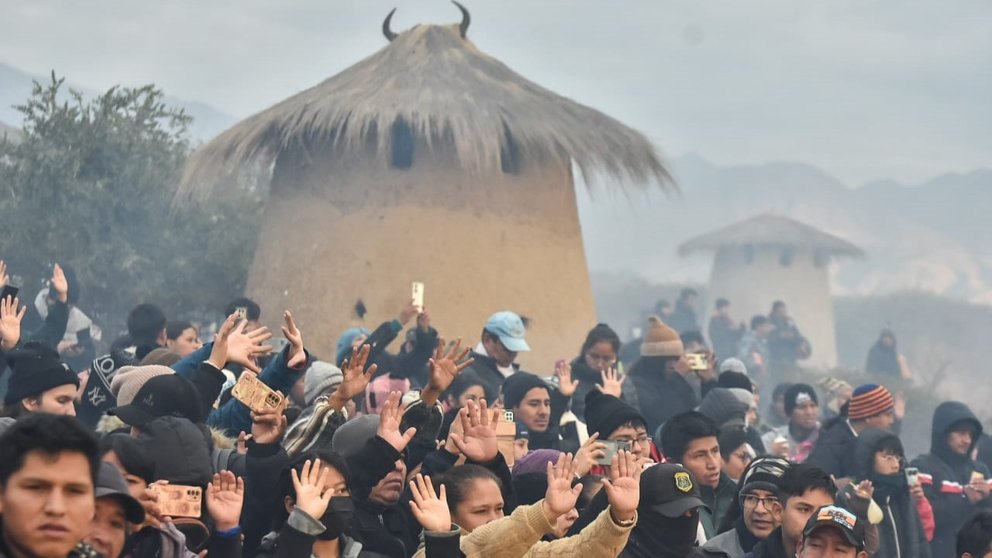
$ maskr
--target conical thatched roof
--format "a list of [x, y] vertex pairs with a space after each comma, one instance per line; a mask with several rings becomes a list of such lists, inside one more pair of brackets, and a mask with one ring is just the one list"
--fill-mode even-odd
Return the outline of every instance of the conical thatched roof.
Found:
[[801, 248], [819, 251], [831, 255], [861, 258], [865, 254], [859, 247], [845, 240], [789, 218], [768, 214], [754, 217], [687, 241], [679, 247], [680, 254], [685, 255], [698, 251], [715, 250], [725, 247], [766, 246], [789, 248]]
[[311, 156], [330, 148], [342, 153], [368, 154], [371, 148], [387, 164], [392, 129], [398, 120], [434, 149], [453, 149], [462, 167], [477, 174], [501, 170], [501, 150], [514, 152], [524, 161], [554, 158], [573, 161], [588, 181], [597, 172], [642, 185], [653, 179], [666, 188], [673, 187], [670, 177], [655, 147], [640, 133], [602, 113], [554, 93], [520, 76], [502, 63], [478, 50], [461, 32], [458, 25], [420, 25], [399, 34], [384, 48], [318, 85], [289, 98], [233, 126], [191, 156], [179, 194], [180, 198], [205, 193], [219, 174], [244, 167], [248, 162], [270, 161], [283, 150], [304, 147]]

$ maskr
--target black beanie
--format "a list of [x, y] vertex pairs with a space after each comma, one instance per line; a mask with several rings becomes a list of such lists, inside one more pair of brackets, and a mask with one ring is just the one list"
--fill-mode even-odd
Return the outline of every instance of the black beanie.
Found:
[[6, 355], [6, 359], [12, 372], [7, 393], [4, 400], [4, 405], [12, 405], [28, 397], [33, 397], [53, 388], [64, 385], [71, 384], [78, 388], [80, 384], [78, 377], [71, 369], [60, 360], [58, 353], [44, 344], [33, 342], [27, 342], [20, 348], [13, 350]]
[[547, 389], [550, 396], [550, 387], [545, 381], [536, 375], [524, 372], [517, 372], [506, 379], [502, 387], [503, 400], [505, 409], [511, 410], [520, 404], [529, 390], [536, 388], [543, 388]]
[[716, 387], [711, 389], [703, 399], [697, 410], [715, 422], [719, 428], [736, 420], [742, 427], [745, 423], [745, 417], [748, 410], [748, 405], [739, 399], [728, 389], [720, 387]]
[[597, 389], [592, 389], [585, 398], [586, 408], [585, 414], [587, 429], [590, 434], [598, 432], [602, 440], [606, 439], [616, 430], [622, 426], [631, 422], [639, 422], [646, 427], [646, 421], [638, 411], [615, 397], [601, 392]]
[[740, 388], [752, 393], [754, 392], [753, 384], [747, 375], [739, 372], [728, 370], [719, 374], [717, 381], [717, 386], [723, 388], [731, 389], [732, 388]]
[[789, 387], [784, 394], [784, 408], [786, 416], [790, 416], [798, 404], [807, 400], [807, 398], [818, 405], [818, 398], [815, 389], [807, 384], [797, 383]]

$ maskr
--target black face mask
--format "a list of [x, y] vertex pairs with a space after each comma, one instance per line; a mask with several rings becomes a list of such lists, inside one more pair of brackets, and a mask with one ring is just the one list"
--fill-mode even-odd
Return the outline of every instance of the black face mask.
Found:
[[316, 538], [326, 541], [334, 540], [339, 538], [347, 528], [351, 525], [355, 510], [354, 501], [349, 497], [332, 497], [330, 501], [327, 509], [321, 518], [321, 522], [327, 529]]

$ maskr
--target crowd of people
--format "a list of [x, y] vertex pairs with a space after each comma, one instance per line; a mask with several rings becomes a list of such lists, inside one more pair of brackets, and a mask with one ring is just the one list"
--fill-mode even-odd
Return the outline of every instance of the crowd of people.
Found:
[[[734, 325], [722, 300], [704, 337], [693, 312], [695, 294], [687, 289], [673, 314], [651, 317], [628, 367], [620, 366], [625, 348], [616, 332], [604, 323], [592, 327], [574, 358], [557, 361], [549, 377], [522, 370], [517, 356], [531, 350], [524, 321], [513, 311], [497, 311], [480, 328], [479, 339], [444, 341], [427, 310], [410, 303], [376, 329], [355, 328], [341, 333], [334, 354], [315, 355], [289, 311], [283, 311], [282, 346], [260, 322], [262, 308], [247, 298], [234, 300], [209, 344], [190, 322], [170, 322], [158, 306], [141, 303], [127, 316], [127, 332], [83, 367], [71, 364], [93, 347], [93, 325], [77, 307], [81, 292], [74, 276], [56, 264], [47, 288], [37, 298], [38, 324], [27, 327], [27, 309], [10, 289], [0, 302], [0, 346], [5, 360], [0, 445], [0, 556], [15, 558], [369, 557], [562, 556], [578, 552], [594, 557], [992, 557], [992, 509], [988, 438], [975, 414], [963, 402], [943, 402], [934, 413], [930, 452], [910, 460], [899, 434], [906, 403], [879, 383], [852, 386], [840, 380], [769, 385], [769, 366], [778, 356], [801, 360], [810, 348], [780, 302], [745, 328]], [[869, 361], [905, 377], [890, 331], [885, 333]], [[772, 396], [762, 412], [762, 387]], [[8, 282], [0, 261], [0, 287]]]

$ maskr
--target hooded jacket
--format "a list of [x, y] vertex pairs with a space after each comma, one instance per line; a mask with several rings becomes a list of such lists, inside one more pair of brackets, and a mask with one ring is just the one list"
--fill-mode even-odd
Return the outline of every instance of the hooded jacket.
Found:
[[855, 461], [855, 455], [854, 448], [858, 437], [846, 419], [838, 417], [829, 421], [822, 427], [816, 445], [805, 462], [816, 466], [839, 479], [854, 476], [860, 469]]
[[[978, 506], [970, 502], [963, 489], [970, 483], [973, 475], [977, 473], [987, 480], [990, 475], [986, 466], [971, 459], [970, 455], [982, 432], [981, 424], [972, 412], [965, 404], [953, 400], [938, 405], [933, 417], [930, 453], [918, 457], [912, 464], [919, 469], [921, 482], [925, 493], [933, 508], [935, 523], [934, 539], [931, 544], [931, 554], [936, 557], [953, 556], [955, 552], [956, 534], [959, 529], [975, 512], [979, 506], [989, 507], [988, 498]], [[955, 454], [947, 445], [947, 438], [952, 426], [963, 421], [970, 422], [976, 435], [966, 455]]]
[[[883, 522], [878, 525], [879, 535], [879, 548], [872, 556], [879, 558], [927, 558], [931, 556], [929, 545], [916, 503], [910, 494], [908, 485], [903, 484], [891, 490], [884, 490], [873, 474], [875, 454], [884, 443], [899, 439], [896, 435], [883, 430], [870, 428], [863, 431], [854, 444], [852, 453], [856, 467], [851, 476], [853, 481], [871, 480], [876, 483], [876, 490], [873, 498], [883, 512]], [[853, 490], [849, 485], [842, 490], [838, 500], [845, 501]], [[905, 479], [904, 471], [900, 470], [896, 479]]]

